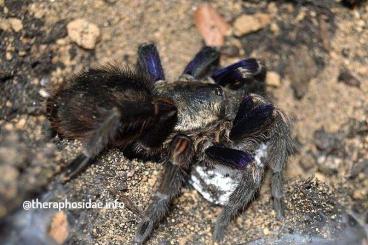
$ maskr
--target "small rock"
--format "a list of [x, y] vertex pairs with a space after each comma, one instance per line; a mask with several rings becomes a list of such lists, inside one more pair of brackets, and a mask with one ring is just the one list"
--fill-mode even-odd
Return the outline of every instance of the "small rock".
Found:
[[6, 52], [5, 58], [8, 60], [11, 60], [13, 56], [10, 52]]
[[16, 128], [19, 129], [24, 129], [24, 127], [26, 124], [26, 119], [25, 118], [21, 118], [16, 124]]
[[338, 77], [338, 82], [342, 82], [349, 86], [360, 87], [361, 83], [361, 81], [357, 79], [354, 75], [352, 75], [350, 71], [346, 69], [342, 69]]
[[46, 43], [50, 43], [54, 42], [59, 39], [63, 38], [67, 36], [67, 32], [66, 27], [65, 20], [60, 20], [56, 22], [51, 29], [51, 30], [45, 40]]
[[196, 26], [198, 30], [201, 34], [207, 46], [222, 46], [224, 43], [224, 36], [229, 35], [231, 30], [230, 26], [218, 12], [211, 5], [206, 3], [199, 6], [194, 14], [194, 18]]
[[270, 234], [270, 231], [267, 227], [263, 229], [263, 234], [266, 236]]
[[289, 78], [291, 82], [291, 86], [294, 92], [295, 98], [300, 99], [304, 97], [308, 90], [309, 84], [311, 80], [317, 75], [318, 71], [318, 67], [314, 59], [310, 53], [309, 47], [304, 46], [300, 46], [294, 50], [292, 54], [289, 58], [288, 64], [286, 68], [286, 74]]
[[318, 150], [321, 151], [331, 153], [340, 149], [341, 145], [341, 138], [338, 134], [326, 132], [326, 130], [322, 127], [314, 132], [313, 136], [314, 138], [314, 142]]
[[88, 49], [94, 49], [97, 42], [99, 41], [100, 37], [100, 31], [98, 27], [94, 24], [87, 21], [83, 19], [76, 19], [67, 24], [67, 29], [68, 35], [72, 41], [76, 42], [75, 43], [83, 48]]
[[23, 29], [23, 25], [21, 20], [16, 18], [9, 18], [8, 20], [11, 27], [15, 32], [18, 32]]
[[11, 28], [10, 23], [5, 19], [0, 18], [0, 30], [5, 31], [9, 31]]
[[51, 238], [52, 237], [57, 243], [58, 244], [64, 244], [65, 241], [68, 236], [69, 232], [67, 217], [65, 213], [61, 211], [59, 212], [57, 212], [52, 219], [52, 220], [49, 227], [49, 232], [48, 232]]
[[224, 45], [226, 46], [222, 46], [220, 50], [222, 56], [223, 55], [230, 57], [238, 57], [240, 52], [239, 48], [237, 46], [233, 45]]
[[268, 86], [275, 87], [279, 87], [281, 85], [281, 81], [280, 76], [277, 72], [272, 71], [268, 71], [270, 72], [267, 72], [266, 79], [266, 85]]
[[363, 190], [355, 190], [353, 193], [353, 198], [356, 200], [362, 199], [366, 196]]
[[259, 13], [258, 14], [250, 15], [242, 15], [236, 19], [233, 25], [233, 30], [235, 35], [237, 36], [241, 36], [250, 33], [255, 32], [267, 26], [271, 21], [271, 16], [267, 14]]
[[48, 98], [52, 96], [50, 94], [47, 90], [43, 88], [39, 90], [40, 97], [41, 96], [45, 98]]

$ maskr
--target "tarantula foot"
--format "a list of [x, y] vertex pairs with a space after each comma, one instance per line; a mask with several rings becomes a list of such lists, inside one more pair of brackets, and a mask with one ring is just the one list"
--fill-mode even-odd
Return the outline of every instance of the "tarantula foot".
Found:
[[154, 81], [164, 80], [165, 78], [163, 69], [161, 63], [160, 59], [159, 54], [156, 47], [153, 43], [149, 43], [147, 44], [143, 44], [139, 46], [138, 51], [138, 64], [139, 68], [146, 72], [149, 77], [150, 78]]
[[271, 123], [273, 118], [274, 106], [271, 104], [263, 104], [256, 106], [252, 108], [253, 105], [251, 101], [247, 96], [239, 108], [236, 118], [234, 119], [233, 126], [231, 130], [229, 135], [230, 139], [235, 141], [244, 138], [245, 136], [253, 134]]
[[219, 61], [220, 54], [218, 50], [215, 48], [206, 46], [199, 51], [191, 61], [185, 68], [183, 72], [183, 75], [188, 75], [195, 78], [200, 78], [204, 76], [212, 67], [218, 65]]
[[148, 238], [151, 234], [153, 230], [154, 226], [154, 223], [150, 218], [146, 217], [147, 218], [143, 218], [143, 219], [138, 226], [138, 228], [133, 241], [133, 244], [143, 244]]
[[282, 200], [277, 200], [279, 201], [274, 201], [273, 203], [273, 207], [276, 213], [276, 218], [279, 220], [283, 220], [285, 216], [284, 211], [285, 210], [284, 203], [283, 204]]
[[257, 60], [253, 58], [248, 58], [228, 66], [220, 69], [214, 72], [211, 77], [218, 84], [222, 86], [231, 85], [244, 84], [247, 80], [251, 79], [260, 74], [264, 73], [265, 69], [263, 65]]
[[214, 228], [214, 229], [213, 233], [212, 238], [215, 242], [220, 243], [222, 240], [223, 242], [224, 236], [226, 229], [227, 226], [218, 224], [216, 224]]
[[62, 174], [61, 179], [62, 177], [62, 182], [65, 183], [67, 182], [79, 174], [85, 168], [90, 164], [92, 160], [88, 157], [83, 154], [80, 154], [68, 165], [66, 171]]
[[205, 150], [206, 155], [211, 159], [224, 165], [226, 165], [233, 168], [242, 170], [246, 168], [246, 166], [254, 160], [252, 156], [249, 154], [245, 152], [239, 150], [218, 146], [211, 146]]

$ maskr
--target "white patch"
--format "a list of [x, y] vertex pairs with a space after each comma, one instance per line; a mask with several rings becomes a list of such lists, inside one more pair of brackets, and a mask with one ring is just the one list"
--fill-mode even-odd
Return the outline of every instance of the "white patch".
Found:
[[268, 144], [261, 143], [259, 147], [255, 152], [255, 157], [254, 155], [255, 162], [257, 166], [262, 167], [264, 166], [263, 160], [267, 157], [267, 154]]
[[230, 196], [238, 185], [240, 181], [241, 175], [241, 171], [224, 166], [220, 165], [215, 165], [214, 168], [210, 168], [203, 166], [197, 165], [193, 170], [193, 172], [191, 176], [190, 183], [204, 198], [210, 202], [221, 205], [225, 205], [228, 201]]
[[[225, 205], [227, 204], [231, 194], [232, 194], [238, 185], [241, 180], [242, 172], [243, 171], [235, 169], [222, 165], [216, 165], [212, 168], [200, 165], [196, 165], [193, 169], [191, 175], [190, 184], [207, 200], [212, 203], [221, 205]], [[259, 167], [264, 168], [264, 161], [267, 157], [268, 143], [261, 143], [254, 153], [254, 163]]]

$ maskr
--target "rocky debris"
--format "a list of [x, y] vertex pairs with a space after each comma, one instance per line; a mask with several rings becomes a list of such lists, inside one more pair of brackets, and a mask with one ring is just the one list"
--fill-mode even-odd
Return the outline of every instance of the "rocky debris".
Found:
[[20, 19], [14, 18], [9, 18], [8, 20], [11, 27], [15, 32], [18, 32], [22, 30], [23, 26], [22, 21]]
[[316, 161], [319, 171], [327, 175], [332, 175], [337, 174], [342, 164], [344, 163], [345, 151], [342, 141], [343, 136], [339, 133], [329, 133], [324, 130], [324, 127], [314, 132], [315, 145], [316, 145], [318, 152], [315, 157], [316, 157]]
[[42, 126], [42, 121], [22, 118], [11, 123], [6, 123], [0, 134], [0, 172], [7, 173], [0, 181], [0, 219], [4, 217], [18, 207], [22, 201], [38, 192], [48, 184], [53, 175], [59, 170], [55, 162], [51, 159], [58, 160], [54, 144], [44, 142], [42, 137], [38, 140], [34, 139], [34, 136], [24, 129], [33, 131], [33, 133], [40, 133]]
[[341, 82], [349, 86], [358, 87], [360, 87], [361, 83], [361, 81], [354, 76], [348, 69], [344, 68], [340, 71], [340, 72], [337, 79], [339, 83], [340, 82]]
[[9, 31], [13, 30], [14, 32], [18, 32], [22, 30], [23, 29], [23, 25], [21, 20], [17, 18], [10, 18], [6, 19], [0, 18], [0, 30], [7, 31]]
[[67, 217], [65, 213], [61, 211], [58, 211], [52, 218], [49, 226], [49, 230], [48, 233], [51, 238], [57, 242], [57, 244], [64, 244], [64, 243], [68, 236], [69, 232], [68, 222]]
[[66, 21], [64, 20], [58, 20], [53, 26], [49, 32], [45, 40], [43, 41], [46, 43], [52, 43], [61, 38], [65, 38], [63, 37], [67, 36]]
[[67, 29], [68, 35], [72, 41], [73, 41], [78, 45], [83, 48], [88, 49], [94, 49], [101, 36], [100, 30], [97, 25], [94, 24], [85, 20], [86, 19], [75, 19], [67, 24]]
[[291, 86], [294, 92], [295, 98], [300, 99], [304, 97], [307, 92], [309, 84], [312, 78], [316, 76], [318, 72], [318, 68], [316, 63], [314, 59], [311, 55], [307, 46], [301, 46], [293, 50], [293, 55], [289, 58], [289, 62], [286, 68], [286, 73], [288, 77], [291, 82]]
[[244, 14], [240, 16], [234, 21], [233, 26], [233, 31], [235, 35], [240, 37], [241, 36], [254, 32], [259, 31], [259, 30], [264, 28], [268, 25], [270, 24], [272, 18], [270, 15], [262, 13], [258, 13], [253, 15], [248, 15]]
[[[53, 209], [31, 209], [27, 210], [20, 210], [2, 221], [0, 225], [0, 243], [9, 245], [18, 244], [41, 245], [49, 245], [62, 244], [53, 238], [63, 239], [65, 234], [66, 221], [62, 215]], [[54, 230], [57, 226], [58, 230], [59, 236], [51, 237], [49, 233], [51, 226]], [[51, 235], [55, 235], [55, 229]], [[56, 222], [58, 222], [58, 226]]]
[[[331, 1], [319, 1], [288, 1], [288, 3], [279, 1], [273, 1], [270, 3], [264, 3], [262, 9], [257, 7], [257, 12], [250, 8], [247, 13], [249, 15], [262, 11], [267, 8], [267, 12], [271, 13], [272, 19], [270, 25], [255, 32], [249, 33], [240, 37], [246, 55], [255, 55], [266, 60], [268, 69], [279, 73], [282, 78], [289, 78], [292, 88], [294, 92], [295, 98], [300, 99], [307, 93], [310, 81], [312, 79], [321, 72], [329, 61], [329, 52], [326, 48], [328, 45], [327, 39], [333, 40], [336, 28], [335, 16], [331, 9], [332, 6]], [[273, 9], [273, 8], [277, 8], [277, 14]]]
[[368, 135], [368, 127], [366, 121], [349, 120], [349, 121], [343, 124], [337, 132], [327, 132], [324, 128], [314, 131], [314, 142], [317, 150], [313, 154], [319, 171], [324, 174], [329, 175], [334, 175], [339, 174], [348, 176], [353, 179], [359, 175], [364, 176], [368, 176], [368, 158], [366, 157], [368, 150], [364, 144], [366, 135]]
[[197, 28], [200, 33], [205, 41], [206, 45], [211, 46], [220, 46], [224, 45], [224, 37], [230, 34], [230, 27], [228, 23], [224, 19], [217, 11], [217, 10], [207, 3], [199, 5], [194, 14], [194, 21]]
[[4, 19], [0, 18], [0, 30], [7, 31], [11, 31], [18, 32], [22, 30], [23, 29], [23, 25], [21, 20], [17, 18], [12, 18]]
[[266, 85], [272, 87], [276, 87], [276, 88], [280, 86], [281, 84], [281, 80], [280, 75], [276, 72], [272, 71], [268, 71], [266, 77]]

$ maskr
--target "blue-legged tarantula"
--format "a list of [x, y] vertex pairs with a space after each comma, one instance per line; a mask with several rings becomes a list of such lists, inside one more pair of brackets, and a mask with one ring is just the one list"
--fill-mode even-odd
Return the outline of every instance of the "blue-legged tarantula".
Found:
[[283, 170], [292, 148], [288, 118], [272, 104], [260, 95], [250, 94], [244, 84], [257, 77], [265, 75], [265, 68], [260, 62], [252, 58], [243, 60], [224, 68], [217, 68], [220, 53], [215, 48], [207, 47], [202, 48], [184, 70], [180, 78], [174, 82], [166, 82], [158, 53], [154, 44], [144, 44], [138, 48], [138, 61], [135, 70], [120, 69], [113, 67], [89, 70], [74, 77], [69, 84], [61, 88], [48, 102], [48, 111], [51, 124], [61, 135], [71, 138], [80, 138], [84, 143], [84, 150], [67, 168], [64, 174], [65, 181], [72, 178], [84, 168], [105, 148], [109, 146], [131, 149], [136, 152], [148, 156], [159, 155], [163, 161], [165, 168], [160, 185], [145, 213], [138, 227], [134, 240], [138, 244], [145, 242], [162, 219], [167, 216], [171, 202], [179, 195], [183, 186], [188, 182], [209, 201], [224, 207], [215, 224], [213, 235], [215, 241], [223, 240], [224, 232], [229, 223], [251, 200], [261, 185], [265, 168], [269, 167], [272, 171], [272, 194], [274, 208], [278, 217], [282, 217], [284, 209], [282, 199]]

